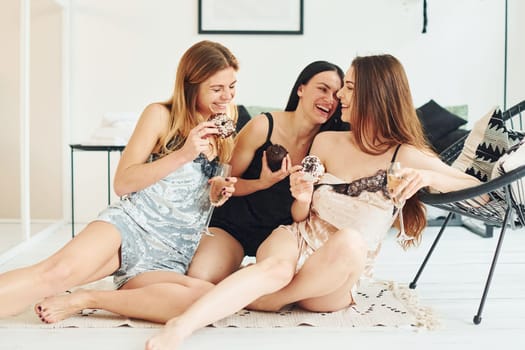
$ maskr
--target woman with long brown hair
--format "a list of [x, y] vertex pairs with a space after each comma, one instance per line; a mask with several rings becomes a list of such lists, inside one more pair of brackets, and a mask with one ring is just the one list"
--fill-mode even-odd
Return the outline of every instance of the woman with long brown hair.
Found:
[[[182, 341], [196, 330], [245, 307], [258, 310], [277, 310], [287, 304], [294, 303], [307, 310], [318, 312], [337, 311], [353, 303], [352, 292], [361, 278], [369, 275], [382, 241], [400, 212], [394, 209], [393, 198], [399, 201], [410, 200], [404, 211], [406, 234], [403, 238], [405, 246], [417, 243], [425, 224], [424, 210], [414, 195], [420, 188], [428, 186], [444, 192], [477, 185], [476, 179], [444, 164], [426, 145], [422, 130], [414, 109], [405, 72], [398, 60], [390, 55], [356, 57], [345, 77], [344, 86], [336, 93], [341, 102], [342, 120], [350, 123], [351, 131], [324, 132], [315, 137], [310, 154], [317, 156], [326, 170], [315, 185], [306, 175], [301, 166], [292, 166], [290, 178], [291, 191], [295, 200], [292, 206], [292, 213], [295, 223], [277, 228], [258, 248], [255, 264], [246, 267], [229, 276], [189, 307], [185, 312], [169, 321], [163, 331], [149, 340], [146, 345], [147, 350], [177, 349]], [[390, 191], [387, 187], [387, 170], [393, 161], [402, 162], [401, 185]]]

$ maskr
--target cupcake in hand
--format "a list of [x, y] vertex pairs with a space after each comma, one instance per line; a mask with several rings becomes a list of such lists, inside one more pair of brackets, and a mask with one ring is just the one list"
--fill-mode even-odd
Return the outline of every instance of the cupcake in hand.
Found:
[[269, 146], [268, 146], [266, 150], [266, 157], [269, 168], [274, 172], [281, 168], [282, 164], [282, 160], [285, 158], [288, 153], [288, 151], [282, 146], [278, 144], [273, 144]]

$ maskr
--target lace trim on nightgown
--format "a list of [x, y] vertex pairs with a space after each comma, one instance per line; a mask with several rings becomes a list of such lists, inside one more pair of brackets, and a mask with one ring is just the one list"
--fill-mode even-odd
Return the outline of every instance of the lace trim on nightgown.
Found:
[[[335, 192], [348, 195], [352, 197], [357, 197], [364, 191], [373, 193], [381, 191], [383, 195], [387, 200], [391, 198], [388, 192], [386, 184], [387, 183], [386, 170], [381, 169], [376, 172], [376, 174], [371, 176], [361, 178], [353, 181], [349, 183], [340, 183], [334, 184], [324, 183], [320, 183], [315, 186], [316, 188], [323, 185], [328, 185], [332, 187]], [[332, 177], [337, 178], [333, 174]]]

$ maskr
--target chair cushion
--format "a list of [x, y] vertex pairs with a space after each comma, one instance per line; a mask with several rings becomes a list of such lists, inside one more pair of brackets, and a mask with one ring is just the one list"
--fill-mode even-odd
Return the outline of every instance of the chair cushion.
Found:
[[523, 138], [523, 134], [507, 128], [502, 118], [502, 113], [498, 108], [494, 107], [482, 118], [476, 122], [465, 142], [464, 148], [452, 166], [478, 178], [481, 181], [486, 182], [491, 178], [493, 169], [498, 159], [513, 146], [519, 143]]
[[466, 120], [452, 113], [438, 104], [438, 103], [431, 99], [430, 101], [416, 109], [416, 112], [421, 122], [428, 140], [433, 147], [438, 141], [446, 136], [453, 131], [457, 129], [468, 122]]

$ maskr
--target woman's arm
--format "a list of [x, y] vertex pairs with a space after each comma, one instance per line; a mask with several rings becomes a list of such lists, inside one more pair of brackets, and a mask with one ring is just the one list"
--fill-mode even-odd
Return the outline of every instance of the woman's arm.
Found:
[[[236, 176], [238, 180], [235, 186], [235, 191], [234, 196], [241, 196], [250, 194], [270, 187], [281, 180], [288, 175], [286, 167], [276, 172], [272, 172], [267, 165], [265, 155], [262, 159], [262, 168], [261, 173], [258, 179], [242, 179], [241, 176], [246, 170], [252, 161], [255, 155], [255, 151], [266, 141], [269, 126], [267, 117], [263, 115], [258, 115], [250, 120], [236, 137], [235, 146], [230, 164], [232, 165], [232, 176]], [[285, 162], [289, 162], [289, 158]]]
[[304, 179], [300, 166], [294, 166], [292, 172], [290, 176], [290, 190], [292, 195], [295, 199], [291, 207], [291, 214], [294, 222], [300, 222], [306, 220], [309, 214], [313, 191], [313, 182], [308, 180]]
[[454, 191], [475, 186], [481, 183], [478, 179], [448, 165], [441, 161], [438, 157], [433, 154], [419, 150], [411, 146], [406, 145], [401, 147], [397, 159], [401, 164], [403, 169], [402, 172], [405, 184], [404, 188], [399, 188], [399, 192], [403, 192], [404, 198], [409, 198], [420, 189], [425, 187], [429, 187], [440, 192], [447, 192]]
[[[291, 167], [290, 184], [290, 188], [292, 195], [295, 199], [291, 208], [292, 217], [295, 222], [299, 222], [305, 220], [309, 215], [313, 192], [313, 182], [309, 180], [305, 180], [300, 165]], [[318, 156], [322, 163], [326, 166], [326, 161], [333, 149], [332, 140], [324, 135], [318, 134], [314, 139], [309, 154]]]
[[196, 158], [199, 153], [207, 150], [208, 142], [204, 137], [208, 134], [212, 134], [218, 132], [211, 122], [202, 123], [191, 130], [183, 147], [153, 162], [146, 162], [151, 154], [160, 150], [160, 138], [167, 133], [169, 121], [169, 110], [164, 105], [156, 103], [146, 107], [140, 118], [130, 139], [123, 152], [117, 168], [114, 183], [115, 193], [120, 196], [141, 190], [165, 177], [184, 164]]

